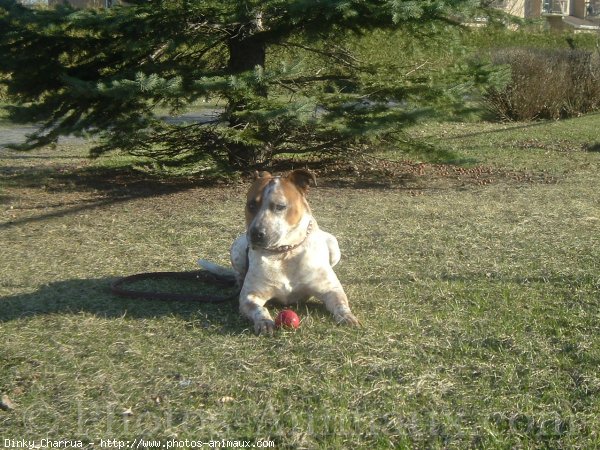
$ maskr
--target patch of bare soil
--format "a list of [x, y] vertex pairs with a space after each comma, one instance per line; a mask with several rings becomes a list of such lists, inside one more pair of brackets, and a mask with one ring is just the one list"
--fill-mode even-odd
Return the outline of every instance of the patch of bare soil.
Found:
[[[547, 171], [515, 170], [509, 170], [482, 165], [467, 167], [461, 165], [438, 163], [417, 162], [409, 160], [392, 160], [363, 155], [350, 161], [321, 161], [317, 164], [309, 163], [303, 166], [315, 171], [323, 183], [346, 186], [384, 188], [400, 188], [412, 190], [416, 193], [426, 189], [461, 189], [500, 183], [555, 183], [559, 180]], [[281, 162], [274, 167], [284, 171], [291, 169], [293, 165]]]
[[[233, 188], [237, 187], [242, 192], [251, 174], [235, 181], [200, 179], [192, 177], [160, 177], [122, 168], [103, 168], [95, 166], [83, 158], [54, 158], [50, 155], [38, 155], [34, 158], [17, 158], [0, 168], [0, 177], [3, 187], [0, 193], [0, 204], [4, 213], [0, 221], [7, 225], [30, 221], [42, 217], [73, 213], [139, 198], [159, 197], [201, 187], [209, 188], [213, 195], [230, 195]], [[403, 189], [411, 195], [422, 195], [426, 190], [439, 189], [466, 189], [470, 187], [480, 187], [498, 183], [554, 183], [558, 180], [548, 172], [506, 170], [482, 165], [467, 167], [459, 165], [426, 163], [407, 160], [397, 161], [362, 155], [350, 160], [342, 161], [317, 159], [303, 162], [287, 160], [276, 161], [269, 170], [278, 173], [298, 168], [307, 168], [316, 172], [319, 185], [354, 188]]]
[[514, 147], [522, 149], [526, 149], [542, 150], [556, 152], [561, 152], [565, 153], [570, 152], [577, 152], [590, 151], [590, 145], [580, 144], [574, 144], [570, 139], [560, 139], [550, 142], [546, 142], [540, 139], [534, 138], [530, 138], [522, 141], [515, 142]]

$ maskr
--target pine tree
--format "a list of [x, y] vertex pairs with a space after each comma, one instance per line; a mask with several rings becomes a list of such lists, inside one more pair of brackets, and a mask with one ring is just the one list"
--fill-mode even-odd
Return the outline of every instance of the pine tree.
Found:
[[[22, 148], [33, 148], [52, 143], [62, 134], [91, 134], [103, 137], [92, 151], [99, 154], [116, 149], [179, 163], [194, 161], [229, 169], [244, 169], [264, 163], [277, 154], [309, 152], [340, 153], [363, 146], [409, 122], [419, 111], [410, 100], [422, 95], [427, 85], [398, 72], [396, 68], [357, 59], [343, 44], [347, 37], [380, 28], [422, 27], [432, 23], [448, 24], [452, 15], [478, 6], [475, 0], [244, 0], [135, 0], [127, 6], [96, 10], [77, 10], [65, 5], [52, 9], [29, 9], [11, 0], [0, 0], [0, 76], [14, 105], [9, 109], [12, 121], [38, 121], [44, 125]], [[204, 98], [219, 99], [224, 111], [218, 119], [209, 123], [173, 124], [160, 120], [155, 113], [157, 106], [176, 112]]]

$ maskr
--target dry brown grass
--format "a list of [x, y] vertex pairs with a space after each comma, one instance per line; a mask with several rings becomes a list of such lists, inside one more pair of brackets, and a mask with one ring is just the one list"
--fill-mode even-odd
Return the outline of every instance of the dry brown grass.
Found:
[[600, 109], [600, 51], [558, 49], [512, 48], [498, 51], [492, 55], [493, 64], [509, 66], [512, 74], [512, 81], [502, 89], [491, 89], [486, 96], [486, 101], [493, 113], [503, 120], [516, 120], [555, 119], [580, 116]]
[[[207, 440], [211, 439], [274, 440], [278, 448], [432, 448], [597, 447], [597, 417], [600, 412], [598, 270], [600, 212], [596, 194], [599, 154], [524, 147], [533, 129], [544, 142], [554, 141], [556, 132], [576, 146], [596, 128], [584, 119], [572, 137], [554, 124], [536, 128], [508, 129], [490, 125], [445, 125], [415, 130], [415, 134], [433, 134], [473, 164], [458, 167], [400, 162], [392, 170], [408, 167], [411, 176], [386, 175], [387, 163], [374, 162], [373, 172], [325, 174], [309, 195], [319, 225], [337, 235], [344, 255], [338, 272], [364, 328], [356, 330], [336, 327], [327, 311], [314, 301], [296, 308], [304, 323], [297, 332], [280, 332], [273, 338], [256, 338], [234, 305], [203, 305], [118, 299], [110, 295], [107, 284], [118, 275], [151, 270], [190, 270], [199, 256], [226, 263], [229, 244], [243, 229], [241, 214], [245, 184], [202, 186], [186, 180], [168, 182], [140, 177], [84, 160], [76, 150], [67, 160], [43, 152], [19, 159], [2, 154], [2, 219], [0, 223], [3, 268], [0, 280], [0, 393], [9, 397], [15, 408], [0, 412], [3, 439], [79, 439], [99, 445], [101, 439]], [[529, 174], [530, 180], [520, 179], [514, 174]]]

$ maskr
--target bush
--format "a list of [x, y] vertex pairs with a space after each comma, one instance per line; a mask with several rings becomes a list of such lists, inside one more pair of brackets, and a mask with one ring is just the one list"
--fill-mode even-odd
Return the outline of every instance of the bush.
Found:
[[556, 119], [577, 116], [600, 109], [600, 53], [583, 50], [567, 49], [551, 49], [513, 48], [496, 51], [492, 55], [492, 62], [496, 65], [507, 65], [511, 71], [511, 81], [502, 89], [490, 88], [484, 96], [489, 108], [502, 120], [512, 120]]

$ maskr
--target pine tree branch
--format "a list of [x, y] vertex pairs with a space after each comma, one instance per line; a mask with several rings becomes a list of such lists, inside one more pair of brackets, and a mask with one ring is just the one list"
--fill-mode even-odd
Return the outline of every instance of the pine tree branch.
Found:
[[284, 79], [278, 80], [278, 84], [282, 85], [287, 83], [296, 85], [310, 83], [314, 82], [333, 81], [352, 81], [352, 78], [346, 75], [325, 75], [321, 76], [309, 76], [299, 77], [292, 79]]
[[[184, 55], [190, 58], [199, 59], [203, 58], [206, 54], [222, 45], [225, 45], [229, 38], [228, 36], [224, 36], [201, 49], [197, 51], [190, 52]], [[184, 56], [183, 52], [175, 56], [173, 59], [176, 60]]]
[[[299, 43], [287, 42], [289, 43], [284, 43], [276, 44], [286, 48], [294, 47], [298, 48], [317, 54], [330, 58], [340, 63], [345, 66], [349, 67], [355, 70], [358, 70], [364, 67], [364, 63], [359, 60], [355, 57], [348, 51], [344, 49], [339, 49], [342, 51], [338, 52], [327, 51], [307, 46]], [[354, 62], [348, 61], [353, 60]], [[338, 46], [333, 46], [338, 48]]]
[[222, 24], [211, 23], [207, 20], [197, 23], [190, 23], [188, 26], [188, 30], [194, 33], [200, 30], [206, 30], [209, 32], [213, 32], [221, 34], [225, 34], [229, 35], [231, 34], [231, 30], [235, 29], [235, 25], [229, 24], [226, 26], [220, 25]]
[[407, 77], [413, 73], [419, 70], [430, 63], [428, 60], [426, 61], [415, 68], [407, 72], [404, 76]]
[[296, 94], [302, 90], [299, 88], [296, 89], [291, 86], [287, 85], [282, 80], [278, 80], [274, 83], [289, 91], [293, 94]]

